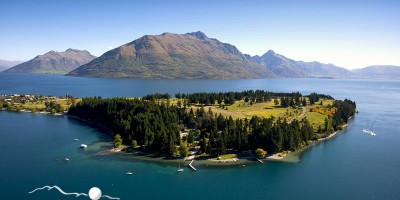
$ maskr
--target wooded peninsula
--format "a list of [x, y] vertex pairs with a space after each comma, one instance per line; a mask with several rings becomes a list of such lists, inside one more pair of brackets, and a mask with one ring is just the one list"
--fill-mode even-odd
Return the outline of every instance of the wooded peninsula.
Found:
[[261, 90], [238, 92], [200, 93], [187, 94], [177, 93], [173, 99], [169, 94], [155, 94], [147, 95], [141, 98], [110, 98], [92, 97], [84, 98], [69, 108], [68, 114], [97, 124], [110, 129], [114, 134], [114, 146], [127, 145], [130, 150], [143, 152], [170, 157], [185, 157], [191, 154], [196, 157], [217, 158], [221, 159], [224, 155], [245, 152], [251, 152], [259, 158], [263, 158], [268, 154], [279, 153], [287, 151], [294, 151], [309, 144], [314, 140], [328, 137], [335, 132], [342, 129], [356, 112], [356, 103], [350, 100], [336, 100], [328, 95], [313, 93], [305, 96], [298, 92], [288, 93], [272, 92]]

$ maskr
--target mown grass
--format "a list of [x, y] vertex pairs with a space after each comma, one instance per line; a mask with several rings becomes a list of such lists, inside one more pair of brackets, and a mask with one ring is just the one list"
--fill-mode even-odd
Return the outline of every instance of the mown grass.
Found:
[[[316, 112], [312, 112], [309, 110], [315, 110], [321, 108], [329, 110], [328, 107], [329, 106], [333, 105], [334, 100], [330, 99], [321, 99], [313, 105], [310, 105], [306, 106], [307, 111], [304, 117], [302, 118], [306, 117], [309, 122], [310, 122], [314, 129], [314, 131], [317, 131], [319, 126], [321, 126], [321, 128], [323, 128], [325, 124], [325, 118], [328, 118], [328, 116], [329, 115]], [[309, 104], [309, 100], [307, 97], [307, 101]], [[320, 104], [321, 102], [322, 100], [322, 105]]]
[[24, 104], [19, 104], [25, 109], [29, 109], [29, 110], [34, 108], [39, 109], [44, 109], [45, 107], [45, 103], [43, 102], [38, 101], [36, 102], [28, 102]]
[[[221, 114], [226, 117], [230, 116], [234, 119], [241, 119], [246, 118], [250, 119], [251, 117], [256, 116], [268, 118], [272, 116], [276, 119], [280, 118], [288, 121], [294, 117], [300, 115], [302, 111], [302, 108], [297, 108], [297, 109], [289, 107], [285, 108], [279, 106], [275, 106], [273, 98], [270, 102], [258, 103], [253, 103], [252, 105], [248, 102], [243, 102], [245, 100], [237, 101], [232, 105], [226, 106], [220, 107], [215, 101], [215, 105], [211, 106], [204, 106], [204, 110], [208, 111], [210, 107], [213, 113]], [[325, 108], [329, 105], [332, 105], [334, 100], [327, 99], [323, 99], [317, 102], [313, 105], [308, 105], [305, 107], [307, 111], [305, 115], [301, 118], [296, 119], [300, 120], [305, 117], [312, 125], [315, 131], [317, 131], [319, 126], [324, 127], [324, 120], [329, 116], [316, 112], [310, 112], [310, 109], [315, 108]], [[177, 105], [180, 100], [183, 106], [184, 99], [171, 98], [169, 101], [171, 105]], [[194, 111], [202, 106], [200, 105], [193, 105], [187, 109], [193, 108]], [[160, 100], [166, 103], [166, 99]], [[319, 103], [322, 101], [322, 107]], [[309, 101], [307, 97], [307, 104]], [[277, 100], [280, 102], [280, 99]]]
[[[243, 101], [237, 101], [232, 105], [228, 106], [224, 106], [224, 108], [220, 108], [218, 105], [210, 106], [204, 106], [204, 110], [208, 110], [210, 107], [214, 113], [221, 114], [226, 117], [233, 116], [231, 117], [235, 119], [242, 118], [250, 118], [256, 116], [268, 118], [272, 116], [277, 119], [278, 117], [283, 118], [289, 119], [301, 113], [301, 110], [296, 109], [292, 108], [286, 108], [278, 107], [274, 105], [273, 100], [269, 102], [259, 103], [254, 103], [251, 105], [248, 101], [247, 103]], [[198, 108], [198, 106], [191, 106], [194, 110]]]
[[306, 117], [309, 122], [310, 122], [314, 129], [314, 131], [318, 130], [318, 128], [320, 125], [323, 129], [324, 125], [324, 120], [329, 116], [325, 115], [315, 112], [310, 112], [308, 110], [303, 118]]
[[[33, 110], [40, 111], [45, 109], [46, 108], [45, 103], [48, 102], [54, 101], [59, 104], [61, 105], [64, 110], [68, 110], [69, 106], [68, 104], [68, 100], [66, 99], [57, 99], [55, 100], [48, 100], [32, 102], [27, 102], [23, 104], [21, 103], [15, 103], [15, 105], [17, 105], [21, 107], [22, 109], [29, 110]], [[76, 102], [77, 103], [81, 101], [81, 99], [76, 99], [75, 103]]]
[[[335, 100], [327, 99], [323, 99], [322, 102], [323, 102], [323, 106], [332, 105], [334, 101]], [[318, 104], [317, 102], [316, 104]]]
[[221, 155], [220, 158], [222, 160], [230, 159], [239, 157], [236, 155], [238, 154], [223, 154], [225, 155]]

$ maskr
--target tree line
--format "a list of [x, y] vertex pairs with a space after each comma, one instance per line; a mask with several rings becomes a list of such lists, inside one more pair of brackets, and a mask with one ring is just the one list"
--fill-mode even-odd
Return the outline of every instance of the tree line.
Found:
[[[185, 99], [184, 105], [198, 104], [201, 105], [213, 105], [217, 104], [232, 105], [236, 101], [244, 100], [245, 102], [256, 103], [268, 102], [279, 97], [282, 98], [281, 106], [286, 107], [298, 105], [299, 107], [302, 103], [305, 107], [305, 97], [309, 97], [310, 101], [310, 104], [313, 104], [319, 100], [320, 98], [333, 99], [331, 96], [322, 94], [312, 93], [308, 96], [304, 96], [298, 92], [287, 93], [283, 92], [273, 92], [262, 90], [246, 90], [239, 92], [214, 92], [208, 93], [204, 92], [188, 94], [182, 93], [176, 93], [175, 98], [181, 99]], [[148, 100], [170, 99], [171, 95], [167, 93], [164, 94], [156, 93], [144, 96], [143, 99]]]

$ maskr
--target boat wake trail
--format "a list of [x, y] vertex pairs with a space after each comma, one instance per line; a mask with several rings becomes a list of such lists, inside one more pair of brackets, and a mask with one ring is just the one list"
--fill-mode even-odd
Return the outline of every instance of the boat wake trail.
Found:
[[[31, 194], [37, 191], [46, 189], [49, 190], [55, 189], [59, 191], [61, 194], [66, 195], [74, 195], [75, 197], [84, 196], [89, 196], [88, 194], [82, 193], [75, 193], [77, 192], [68, 193], [62, 190], [59, 186], [55, 185], [53, 186], [44, 186], [40, 188], [37, 188], [27, 193], [30, 194]], [[121, 199], [117, 197], [113, 197], [106, 195], [102, 195], [101, 197], [107, 198], [113, 200], [119, 200]], [[98, 199], [97, 197], [96, 199]]]
[[376, 136], [376, 133], [374, 131], [367, 129], [363, 129], [362, 131], [371, 135], [372, 136]]
[[39, 190], [48, 189], [46, 190], [56, 189], [61, 193], [65, 195], [75, 195], [76, 197], [83, 196], [88, 196], [87, 194], [83, 193], [74, 193], [76, 192], [70, 193], [64, 192], [61, 188], [55, 185], [56, 186], [45, 186], [41, 188], [37, 188], [30, 192], [27, 193], [31, 194]]
[[120, 200], [120, 198], [116, 197], [111, 197], [107, 195], [103, 195], [102, 197], [103, 197], [114, 200]]

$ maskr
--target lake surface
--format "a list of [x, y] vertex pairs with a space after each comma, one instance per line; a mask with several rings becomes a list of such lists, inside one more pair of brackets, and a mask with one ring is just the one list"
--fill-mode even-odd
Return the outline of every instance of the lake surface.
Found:
[[[168, 92], [173, 94], [177, 92], [224, 91], [237, 91], [253, 89], [263, 89], [273, 91], [299, 91], [305, 94], [315, 92], [329, 94], [338, 99], [349, 98], [356, 101], [359, 112], [343, 133], [304, 152], [301, 157], [301, 161], [296, 163], [274, 162], [266, 162], [262, 164], [252, 164], [245, 167], [213, 168], [200, 165], [195, 173], [188, 168], [182, 173], [176, 173], [177, 166], [142, 161], [115, 156], [95, 156], [96, 151], [103, 149], [112, 138], [101, 130], [65, 116], [54, 116], [38, 114], [11, 112], [0, 112], [0, 159], [0, 183], [1, 199], [90, 199], [86, 197], [65, 196], [54, 190], [43, 190], [28, 194], [33, 189], [47, 185], [57, 185], [67, 192], [87, 193], [91, 187], [98, 186], [104, 194], [124, 199], [308, 199], [400, 199], [400, 81], [362, 80], [288, 79], [236, 80], [216, 81], [200, 80], [152, 80], [106, 79], [68, 77], [57, 75], [0, 74], [0, 94], [31, 93], [49, 95], [100, 96], [105, 97], [122, 96], [126, 97], [139, 96], [156, 92]], [[373, 129], [377, 135], [373, 136], [362, 132], [363, 128]], [[81, 143], [89, 144], [89, 148], [85, 150], [78, 148]], [[135, 172], [131, 177], [124, 174], [128, 171]], [[62, 161], [66, 157], [70, 158], [69, 162]]]

